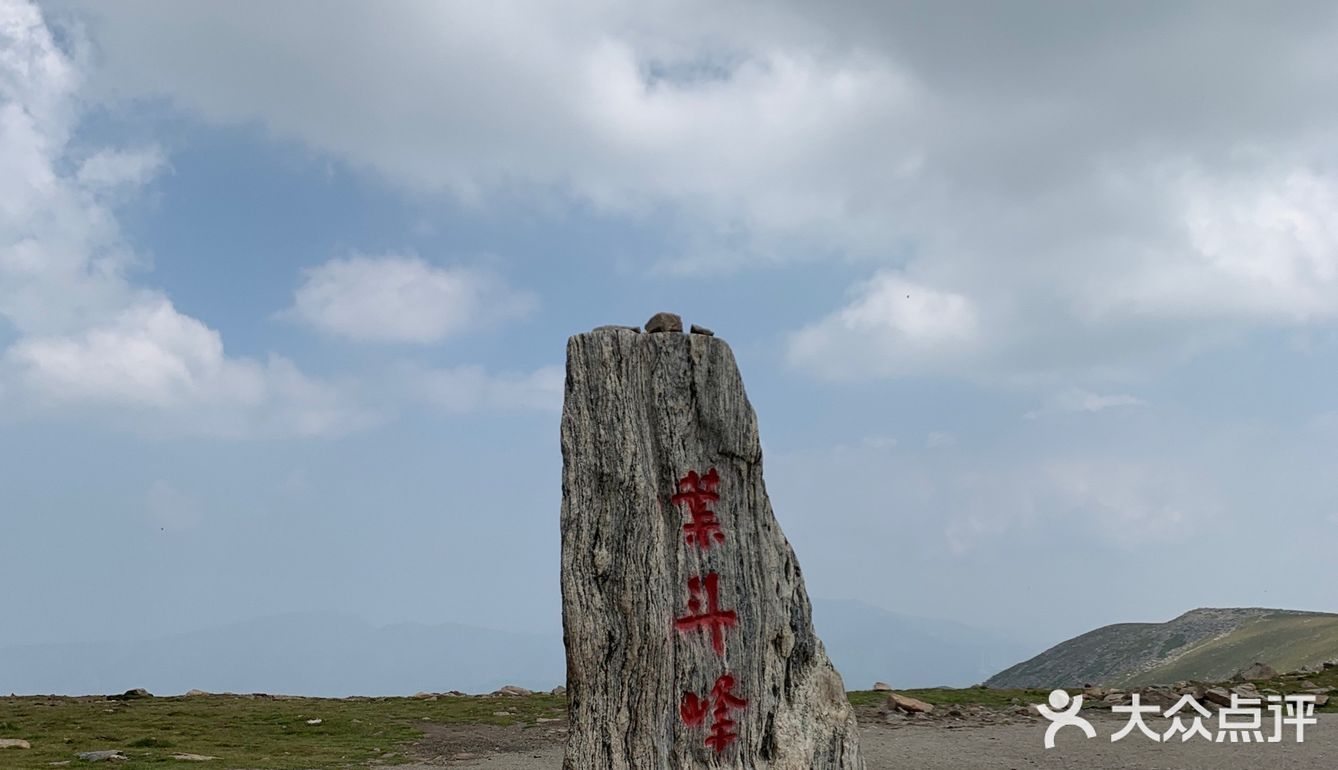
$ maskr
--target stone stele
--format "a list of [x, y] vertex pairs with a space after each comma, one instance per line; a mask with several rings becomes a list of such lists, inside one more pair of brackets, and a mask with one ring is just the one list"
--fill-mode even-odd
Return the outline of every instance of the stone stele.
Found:
[[710, 767], [788, 770], [863, 769], [855, 717], [840, 679], [815, 632], [800, 567], [773, 514], [764, 486], [758, 427], [730, 347], [717, 336], [641, 333], [607, 328], [569, 338], [562, 428], [561, 580], [570, 728], [563, 770], [644, 770]]

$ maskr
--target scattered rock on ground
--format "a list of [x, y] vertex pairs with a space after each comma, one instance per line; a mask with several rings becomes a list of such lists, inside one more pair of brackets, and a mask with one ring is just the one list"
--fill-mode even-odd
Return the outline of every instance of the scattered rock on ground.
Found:
[[550, 692], [551, 695], [558, 696], [565, 695], [566, 691], [565, 686], [560, 685], [553, 688]]
[[209, 692], [198, 689], [192, 689], [185, 693], [185, 696], [190, 697], [203, 696], [210, 695]]
[[645, 324], [645, 332], [650, 333], [673, 332], [681, 333], [683, 330], [682, 320], [680, 316], [676, 314], [665, 312], [660, 312], [652, 316]]
[[149, 691], [143, 688], [133, 688], [119, 695], [114, 695], [108, 696], [108, 700], [133, 700], [150, 698], [154, 697]]
[[1204, 693], [1203, 699], [1220, 706], [1231, 706], [1231, 694], [1226, 690], [1222, 688], [1207, 688]]
[[1194, 683], [1184, 683], [1174, 688], [1175, 692], [1180, 695], [1190, 695], [1196, 700], [1203, 700], [1206, 688], [1202, 685]]
[[1164, 707], [1168, 707], [1173, 705], [1179, 701], [1179, 697], [1171, 690], [1165, 687], [1145, 687], [1140, 692], [1140, 701], [1145, 704], [1149, 704]]
[[910, 713], [919, 713], [928, 714], [933, 712], [935, 706], [921, 700], [894, 692], [889, 692], [888, 699], [888, 706], [894, 709], [901, 710]]
[[893, 689], [887, 683], [879, 681], [880, 682], [875, 682], [872, 688], [875, 691], [890, 691]]
[[1238, 674], [1238, 678], [1247, 681], [1262, 681], [1276, 678], [1279, 674], [1270, 666], [1260, 662], [1256, 662], [1244, 669]]
[[28, 741], [21, 739], [0, 739], [0, 749], [30, 749], [31, 745]]
[[124, 761], [129, 759], [123, 752], [116, 750], [102, 750], [79, 753], [77, 756], [81, 760], [89, 762], [114, 761]]
[[314, 726], [322, 724], [323, 720], [319, 718], [307, 719], [305, 724]]
[[180, 761], [201, 762], [214, 760], [218, 757], [189, 753], [179, 753], [173, 754], [173, 758]]
[[523, 696], [528, 696], [533, 694], [533, 692], [525, 688], [513, 685], [507, 685], [493, 692], [494, 695]]

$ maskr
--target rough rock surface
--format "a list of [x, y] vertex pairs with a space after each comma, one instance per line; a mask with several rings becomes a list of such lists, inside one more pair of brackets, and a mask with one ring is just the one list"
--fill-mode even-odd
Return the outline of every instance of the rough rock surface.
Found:
[[1238, 675], [1240, 679], [1247, 681], [1263, 681], [1272, 679], [1277, 677], [1278, 673], [1272, 667], [1267, 664], [1259, 662], [1255, 662], [1241, 671]]
[[683, 327], [682, 320], [679, 315], [667, 312], [660, 312], [652, 316], [645, 324], [646, 333], [683, 332]]
[[120, 750], [100, 750], [80, 753], [77, 755], [79, 759], [88, 762], [99, 762], [110, 761], [114, 762], [127, 761], [128, 757]]
[[[813, 628], [810, 607], [798, 563], [775, 518], [764, 487], [757, 424], [730, 348], [717, 336], [667, 334], [637, 335], [609, 330], [577, 335], [569, 340], [562, 430], [563, 476], [561, 579], [570, 727], [564, 770], [646, 770], [709, 767], [815, 770], [862, 768], [854, 712]], [[687, 507], [670, 500], [689, 470], [705, 474], [717, 472], [719, 499], [711, 505], [724, 539], [706, 548], [686, 542], [684, 525], [694, 519]], [[724, 630], [720, 654], [706, 631], [676, 629], [675, 619], [691, 614], [689, 580], [713, 572], [718, 575], [719, 608], [737, 612], [737, 625]], [[734, 677], [734, 696], [748, 700], [745, 707], [727, 712], [738, 737], [720, 751], [706, 744], [714, 712], [692, 727], [684, 717], [696, 694], [706, 701], [724, 672]]]

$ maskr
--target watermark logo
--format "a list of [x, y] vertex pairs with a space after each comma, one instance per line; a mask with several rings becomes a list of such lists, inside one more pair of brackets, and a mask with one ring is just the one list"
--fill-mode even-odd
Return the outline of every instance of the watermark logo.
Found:
[[[1185, 695], [1173, 705], [1163, 710], [1160, 706], [1142, 703], [1139, 693], [1132, 693], [1129, 705], [1114, 705], [1111, 710], [1114, 714], [1128, 714], [1128, 720], [1124, 727], [1110, 736], [1112, 742], [1119, 741], [1137, 731], [1144, 737], [1156, 742], [1172, 741], [1177, 737], [1183, 742], [1196, 738], [1218, 743], [1279, 743], [1291, 727], [1297, 743], [1304, 743], [1305, 727], [1319, 723], [1314, 714], [1317, 699], [1315, 695], [1271, 695], [1266, 698], [1243, 698], [1233, 692], [1230, 704], [1219, 709], [1216, 715], [1216, 731], [1210, 730], [1214, 714], [1191, 695]], [[1097, 731], [1091, 722], [1079, 715], [1083, 700], [1083, 695], [1071, 695], [1060, 688], [1049, 693], [1047, 705], [1035, 705], [1036, 710], [1050, 722], [1044, 737], [1045, 749], [1055, 748], [1055, 735], [1066, 726], [1082, 731], [1087, 739], [1097, 737]], [[1158, 732], [1144, 717], [1170, 719], [1169, 729]]]

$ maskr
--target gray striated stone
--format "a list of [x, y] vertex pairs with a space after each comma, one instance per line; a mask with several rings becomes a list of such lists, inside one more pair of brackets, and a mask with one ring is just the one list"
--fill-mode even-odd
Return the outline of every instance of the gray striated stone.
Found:
[[[757, 423], [729, 346], [717, 337], [669, 334], [635, 335], [590, 333], [568, 341], [566, 395], [562, 423], [563, 478], [561, 577], [570, 728], [564, 770], [663, 770], [702, 766], [780, 770], [862, 770], [854, 711], [811, 623], [811, 608], [796, 558], [772, 513], [764, 486]], [[718, 476], [718, 501], [711, 504], [724, 538], [707, 549], [686, 542], [684, 524], [693, 519], [685, 506], [669, 500], [689, 471], [705, 474], [713, 468]], [[737, 612], [737, 626], [725, 629], [720, 656], [705, 630], [676, 630], [675, 620], [689, 614], [690, 578], [716, 573], [720, 608]], [[738, 737], [719, 753], [706, 742], [715, 715], [707, 711], [695, 726], [682, 716], [708, 700], [724, 673], [734, 676], [733, 694], [748, 703], [728, 713]]]
[[102, 751], [93, 751], [80, 753], [76, 756], [81, 760], [89, 762], [114, 761], [125, 761], [129, 759], [124, 753], [118, 750], [104, 750]]
[[673, 332], [681, 333], [683, 329], [682, 319], [679, 315], [667, 312], [660, 312], [652, 316], [645, 324], [645, 332], [650, 333]]

